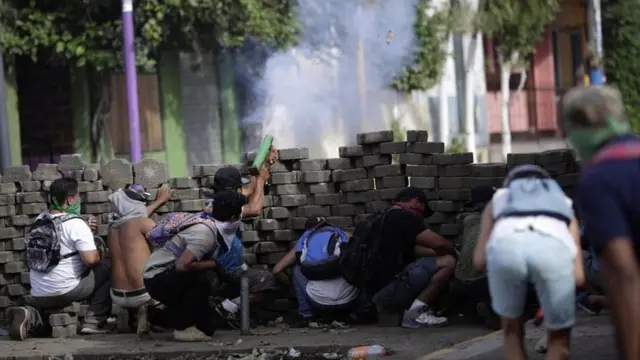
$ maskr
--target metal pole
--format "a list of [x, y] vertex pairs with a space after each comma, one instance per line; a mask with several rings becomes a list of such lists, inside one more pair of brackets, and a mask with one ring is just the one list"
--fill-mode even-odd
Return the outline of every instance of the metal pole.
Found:
[[4, 64], [1, 43], [0, 45], [0, 142], [1, 146], [0, 151], [0, 166], [4, 172], [4, 170], [11, 166], [11, 141], [9, 133], [8, 114], [6, 105], [5, 82]]
[[124, 36], [123, 50], [124, 54], [125, 69], [125, 73], [127, 88], [128, 111], [129, 121], [130, 143], [130, 154], [132, 163], [136, 163], [142, 160], [142, 153], [140, 137], [138, 95], [135, 53], [135, 40], [133, 14], [133, 0], [123, 0], [122, 4]]
[[241, 335], [251, 335], [250, 324], [250, 318], [249, 285], [249, 280], [246, 273], [248, 269], [247, 265], [243, 263], [240, 285], [240, 297], [241, 325]]
[[603, 45], [601, 19], [601, 0], [588, 0], [588, 10], [590, 30], [591, 42], [594, 49], [594, 54], [597, 58], [600, 66], [590, 69], [589, 77], [591, 86], [600, 86], [604, 84], [603, 55]]

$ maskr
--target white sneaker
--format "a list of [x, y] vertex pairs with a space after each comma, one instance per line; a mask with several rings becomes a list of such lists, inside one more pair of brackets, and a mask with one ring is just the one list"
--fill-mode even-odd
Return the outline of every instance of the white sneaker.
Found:
[[419, 326], [417, 327], [437, 327], [444, 326], [448, 325], [448, 319], [445, 317], [440, 317], [436, 316], [432, 310], [427, 310], [418, 316], [415, 321]]

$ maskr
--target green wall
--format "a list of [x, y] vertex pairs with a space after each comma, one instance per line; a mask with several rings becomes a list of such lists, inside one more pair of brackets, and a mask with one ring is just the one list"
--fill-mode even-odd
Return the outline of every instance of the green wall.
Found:
[[[165, 150], [160, 152], [145, 152], [142, 157], [153, 158], [168, 162], [170, 177], [183, 177], [188, 175], [183, 126], [180, 114], [180, 90], [179, 59], [177, 53], [166, 53], [161, 57], [158, 67], [159, 88]], [[91, 159], [90, 136], [90, 120], [92, 115], [90, 102], [88, 76], [83, 68], [71, 69], [72, 87], [72, 101], [74, 112], [75, 148], [76, 153], [82, 154], [85, 159]], [[130, 159], [129, 154], [116, 154], [117, 158]], [[109, 158], [107, 150], [103, 149], [104, 158]]]

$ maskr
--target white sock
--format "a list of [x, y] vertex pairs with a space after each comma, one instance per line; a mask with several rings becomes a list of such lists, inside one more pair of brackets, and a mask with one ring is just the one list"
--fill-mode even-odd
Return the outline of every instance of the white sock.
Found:
[[409, 311], [410, 310], [413, 310], [420, 307], [426, 307], [427, 305], [427, 304], [419, 300], [414, 300], [414, 301], [410, 307]]
[[231, 301], [229, 299], [225, 299], [222, 303], [222, 307], [226, 310], [232, 313], [236, 313], [238, 311], [239, 307]]

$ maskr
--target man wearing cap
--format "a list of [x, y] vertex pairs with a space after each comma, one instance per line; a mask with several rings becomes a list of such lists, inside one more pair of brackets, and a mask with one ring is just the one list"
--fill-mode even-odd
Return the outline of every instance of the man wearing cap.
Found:
[[[165, 185], [158, 189], [156, 200], [147, 206], [147, 201], [150, 194], [140, 184], [134, 184], [111, 194], [109, 198], [114, 216], [112, 221], [109, 225], [109, 234], [108, 238], [109, 248], [112, 260], [112, 287], [110, 292], [113, 303], [123, 308], [136, 309], [143, 309], [142, 305], [149, 303], [151, 298], [144, 286], [142, 272], [145, 263], [150, 255], [150, 248], [144, 235], [155, 226], [155, 222], [148, 217], [171, 198], [174, 190]], [[145, 319], [139, 319], [139, 325], [146, 327]]]
[[[220, 252], [216, 260], [224, 269], [224, 279], [229, 288], [231, 296], [236, 296], [232, 299], [220, 299], [216, 308], [217, 312], [233, 327], [237, 326], [240, 300], [238, 296], [240, 279], [243, 272], [242, 267], [244, 260], [242, 254], [243, 247], [242, 234], [240, 227], [241, 222], [238, 218], [235, 222], [216, 222], [217, 227], [229, 250], [225, 252]], [[235, 190], [244, 194], [249, 200], [247, 205], [243, 206], [241, 218], [260, 215], [264, 200], [264, 186], [269, 177], [269, 165], [275, 161], [277, 155], [273, 149], [268, 162], [261, 167], [258, 176], [252, 177], [233, 167], [225, 167], [218, 170], [214, 176], [213, 190], [217, 192], [225, 190]], [[250, 296], [251, 305], [260, 304], [273, 300], [274, 291], [278, 289], [275, 277], [270, 271], [249, 268], [244, 274], [249, 278]]]

